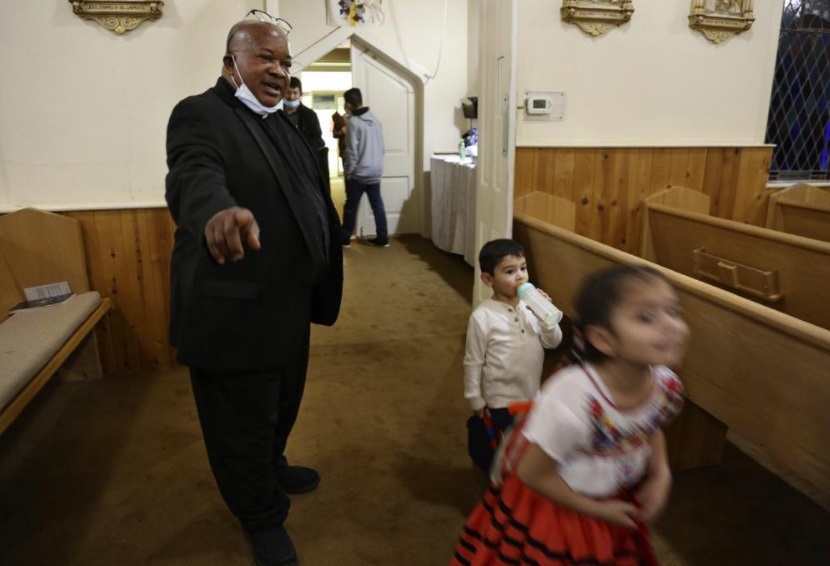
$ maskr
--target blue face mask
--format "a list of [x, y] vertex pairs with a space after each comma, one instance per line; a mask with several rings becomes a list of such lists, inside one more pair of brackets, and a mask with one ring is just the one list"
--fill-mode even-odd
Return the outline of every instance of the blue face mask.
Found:
[[238, 69], [234, 56], [232, 56], [235, 70], [240, 77], [241, 86], [237, 86], [232, 74], [231, 79], [237, 88], [235, 96], [252, 111], [264, 117], [274, 113], [278, 110], [282, 109], [284, 101], [280, 100], [275, 106], [266, 106], [262, 104], [244, 83], [241, 78], [241, 74]]
[[286, 108], [295, 108], [299, 107], [301, 101], [298, 99], [296, 100], [284, 100], [283, 103]]

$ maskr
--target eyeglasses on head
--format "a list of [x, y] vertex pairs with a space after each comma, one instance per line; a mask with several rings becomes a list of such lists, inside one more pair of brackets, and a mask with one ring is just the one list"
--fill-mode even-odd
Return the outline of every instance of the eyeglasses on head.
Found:
[[288, 35], [292, 29], [291, 24], [285, 20], [281, 18], [273, 16], [264, 11], [257, 9], [252, 9], [246, 14], [246, 18], [250, 17], [254, 17], [261, 21], [274, 25]]

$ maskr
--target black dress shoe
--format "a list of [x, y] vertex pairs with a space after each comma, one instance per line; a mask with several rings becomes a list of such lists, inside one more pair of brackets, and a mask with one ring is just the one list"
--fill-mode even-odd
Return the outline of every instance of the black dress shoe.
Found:
[[276, 469], [276, 479], [280, 486], [289, 494], [303, 494], [314, 490], [320, 484], [320, 475], [316, 470], [307, 467], [286, 465]]
[[296, 551], [290, 538], [284, 527], [280, 526], [275, 528], [247, 533], [252, 546], [256, 566], [299, 566]]

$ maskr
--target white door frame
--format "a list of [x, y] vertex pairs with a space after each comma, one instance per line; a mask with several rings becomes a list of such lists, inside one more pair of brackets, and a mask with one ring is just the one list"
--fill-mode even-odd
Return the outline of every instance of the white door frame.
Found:
[[[415, 124], [414, 87], [406, 78], [389, 66], [388, 62], [367, 48], [358, 39], [351, 42], [352, 84], [363, 92], [363, 103], [371, 107], [374, 114], [381, 122], [384, 133], [385, 149], [383, 172], [381, 183], [389, 235], [423, 232], [422, 209], [416, 192], [414, 172], [415, 168]], [[374, 216], [368, 201], [364, 199], [359, 203], [355, 232], [360, 237], [367, 235], [376, 236]]]
[[358, 29], [347, 27], [339, 27], [297, 54], [293, 54], [293, 71], [301, 70], [348, 40], [358, 45], [361, 50], [384, 62], [387, 67], [412, 86], [414, 93], [414, 104], [415, 118], [413, 146], [414, 150], [414, 186], [412, 196], [415, 201], [413, 209], [418, 211], [419, 217], [416, 222], [418, 233], [425, 237], [430, 236], [430, 227], [425, 224], [430, 214], [425, 208], [428, 202], [424, 197], [425, 192], [423, 159], [424, 151], [424, 80], [422, 76], [410, 70], [406, 62], [390, 55], [361, 36]]
[[[480, 30], [479, 67], [481, 81], [479, 103], [479, 125], [481, 129], [477, 170], [476, 220], [476, 250], [480, 250], [483, 244], [495, 238], [509, 238], [512, 234], [512, 225], [516, 143], [516, 113], [518, 0], [482, 0], [480, 4]], [[491, 291], [480, 280], [480, 268], [476, 264], [473, 292], [473, 306], [490, 297]]]

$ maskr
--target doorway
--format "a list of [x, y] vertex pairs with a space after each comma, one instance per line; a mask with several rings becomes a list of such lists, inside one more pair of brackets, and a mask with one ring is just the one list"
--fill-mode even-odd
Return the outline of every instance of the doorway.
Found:
[[330, 178], [332, 199], [338, 212], [342, 215], [345, 198], [345, 187], [342, 163], [340, 156], [338, 139], [333, 136], [333, 114], [337, 112], [342, 115], [344, 103], [343, 93], [353, 85], [350, 46], [347, 42], [336, 47], [303, 69], [298, 75], [303, 84], [302, 104], [316, 112], [321, 127], [323, 140], [328, 148], [328, 167]]
[[[423, 153], [421, 148], [423, 83], [403, 65], [389, 57], [355, 35], [349, 35], [344, 38], [335, 32], [296, 56], [293, 61], [302, 64], [303, 59], [314, 61], [304, 65], [299, 75], [304, 87], [303, 103], [317, 112], [326, 144], [329, 149], [329, 165], [333, 198], [340, 214], [345, 197], [344, 178], [336, 140], [332, 134], [332, 114], [336, 111], [343, 113], [343, 92], [352, 86], [360, 88], [365, 106], [369, 106], [383, 126], [385, 147], [384, 172], [381, 184], [390, 235], [410, 233], [426, 234], [421, 160]], [[371, 237], [376, 234], [373, 217], [367, 198], [360, 202], [355, 233], [359, 237]]]

